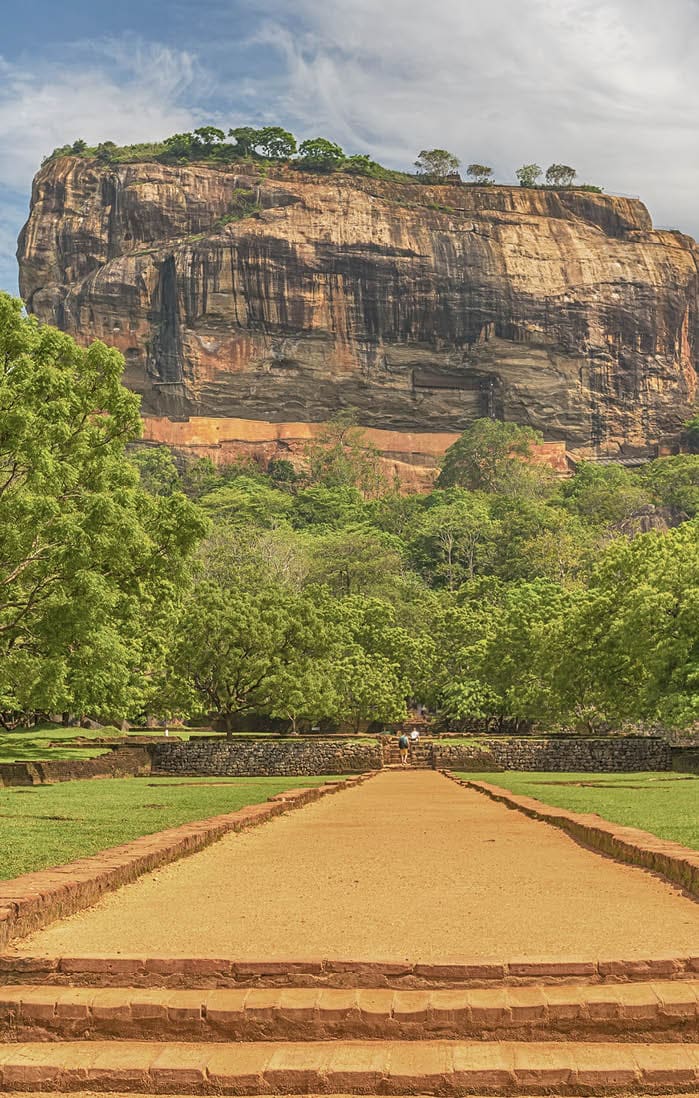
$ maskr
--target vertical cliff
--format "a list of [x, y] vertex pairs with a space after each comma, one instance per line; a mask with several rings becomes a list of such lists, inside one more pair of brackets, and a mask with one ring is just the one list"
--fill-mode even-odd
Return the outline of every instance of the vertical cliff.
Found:
[[341, 408], [353, 407], [366, 426], [389, 432], [454, 433], [478, 416], [491, 415], [532, 425], [579, 456], [650, 455], [675, 441], [695, 399], [699, 353], [697, 246], [685, 235], [654, 230], [645, 207], [637, 201], [583, 192], [387, 183], [341, 175], [318, 177], [287, 170], [272, 177], [205, 165], [167, 166], [150, 162], [103, 166], [91, 160], [67, 157], [48, 162], [35, 178], [30, 216], [19, 240], [20, 285], [29, 310], [85, 342], [98, 337], [120, 348], [127, 361], [127, 383], [142, 394], [144, 413], [160, 417], [205, 417], [273, 423], [319, 423]]

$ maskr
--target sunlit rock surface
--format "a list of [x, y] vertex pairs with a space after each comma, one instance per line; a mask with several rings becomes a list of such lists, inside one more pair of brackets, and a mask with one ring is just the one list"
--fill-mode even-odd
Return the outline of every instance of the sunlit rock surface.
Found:
[[[153, 436], [200, 434], [221, 438], [221, 420], [252, 421], [252, 436], [272, 425], [319, 424], [341, 409], [355, 408], [359, 422], [382, 433], [377, 442], [390, 459], [425, 469], [433, 465], [447, 441], [477, 417], [491, 415], [539, 428], [557, 456], [647, 456], [675, 442], [695, 399], [699, 351], [697, 245], [679, 233], [654, 230], [642, 202], [584, 192], [398, 184], [341, 176], [311, 176], [288, 170], [273, 177], [204, 165], [168, 166], [153, 163], [103, 166], [94, 161], [68, 157], [46, 163], [35, 178], [30, 216], [19, 241], [20, 289], [30, 311], [86, 343], [96, 337], [121, 349], [127, 362], [126, 384], [141, 393]], [[431, 434], [438, 445], [410, 442], [406, 436]], [[189, 416], [189, 431], [172, 422]]]

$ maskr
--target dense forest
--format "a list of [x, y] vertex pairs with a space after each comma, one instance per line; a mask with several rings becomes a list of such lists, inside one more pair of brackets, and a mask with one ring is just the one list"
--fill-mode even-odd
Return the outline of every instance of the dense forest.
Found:
[[[349, 416], [333, 422], [297, 463], [274, 459], [265, 468], [247, 459], [223, 468], [139, 443], [138, 398], [121, 386], [122, 359], [99, 342], [82, 350], [66, 335], [22, 316], [20, 303], [4, 294], [0, 298], [0, 708], [5, 724], [54, 711], [138, 721], [150, 714], [216, 718], [230, 727], [241, 714], [283, 719], [293, 731], [328, 720], [353, 728], [402, 719], [408, 703], [423, 703], [446, 725], [463, 728], [476, 719], [557, 728], [685, 727], [699, 719], [699, 455], [688, 451], [632, 470], [617, 464], [584, 463], [566, 480], [529, 460], [533, 431], [488, 419], [474, 422], [448, 452], [432, 492], [403, 495]], [[686, 450], [699, 449], [699, 420], [687, 426]]]

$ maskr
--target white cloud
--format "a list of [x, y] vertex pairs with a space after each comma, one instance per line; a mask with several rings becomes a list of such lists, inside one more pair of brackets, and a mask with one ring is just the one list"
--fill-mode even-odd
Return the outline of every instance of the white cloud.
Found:
[[26, 217], [28, 209], [28, 196], [20, 192], [16, 193], [0, 188], [0, 288], [13, 293], [17, 293], [17, 266], [15, 258], [17, 231], [18, 227]]
[[204, 115], [189, 103], [204, 99], [212, 85], [191, 54], [131, 38], [93, 43], [76, 43], [64, 50], [65, 61], [49, 63], [44, 59], [34, 67], [11, 63], [0, 57], [0, 285], [16, 293], [15, 241], [27, 209], [32, 178], [42, 159], [52, 149], [80, 137], [93, 144], [106, 139], [125, 144], [156, 139], [197, 124]]
[[419, 148], [438, 145], [453, 149], [467, 163], [473, 160], [493, 164], [502, 180], [511, 179], [518, 164], [535, 160], [545, 166], [554, 160], [575, 164], [582, 177], [616, 191], [638, 193], [648, 200], [661, 222], [699, 231], [695, 194], [699, 162], [695, 110], [699, 87], [699, 11], [695, 0], [561, 0], [375, 0], [295, 0], [292, 25], [286, 0], [254, 0], [254, 8], [267, 16], [262, 35], [283, 57], [287, 80], [279, 90], [279, 109], [306, 131], [320, 131], [396, 164], [410, 164]]
[[[31, 179], [43, 155], [71, 140], [131, 142], [156, 138], [209, 121], [279, 120], [303, 137], [324, 134], [396, 167], [409, 167], [421, 148], [438, 145], [451, 149], [465, 161], [490, 163], [505, 182], [523, 162], [565, 161], [577, 167], [581, 177], [613, 191], [642, 195], [659, 223], [699, 235], [696, 193], [699, 164], [695, 106], [699, 93], [699, 0], [546, 0], [293, 0], [200, 0], [194, 27], [190, 0], [170, 0], [171, 26], [187, 27], [186, 49], [179, 50], [130, 38], [95, 43], [56, 43], [61, 60], [0, 61], [0, 197], [4, 208], [0, 230], [0, 284], [7, 284], [8, 246], [24, 215]], [[218, 72], [216, 81], [199, 63], [197, 49]]]
[[191, 54], [132, 40], [76, 45], [70, 49], [70, 63], [39, 64], [36, 69], [7, 62], [0, 57], [0, 186], [27, 188], [41, 159], [55, 147], [80, 137], [92, 144], [107, 139], [127, 143], [156, 139], [180, 129], [190, 128], [200, 115], [187, 104], [207, 84]]

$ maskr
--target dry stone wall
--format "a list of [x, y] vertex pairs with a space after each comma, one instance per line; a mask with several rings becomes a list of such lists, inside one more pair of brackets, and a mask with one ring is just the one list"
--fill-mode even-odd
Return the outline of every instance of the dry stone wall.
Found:
[[[190, 774], [221, 776], [294, 776], [362, 772], [379, 769], [393, 760], [377, 742], [313, 740], [285, 741], [227, 741], [223, 739], [160, 742], [150, 749], [153, 773]], [[467, 745], [438, 742], [422, 745], [428, 749], [420, 765], [456, 770], [485, 771], [500, 770], [622, 772], [669, 770], [672, 766], [671, 748], [661, 738], [637, 737], [594, 739], [567, 737], [518, 738], [493, 737], [477, 739]]]
[[672, 766], [672, 755], [670, 747], [664, 740], [654, 737], [624, 737], [601, 739], [569, 737], [551, 737], [547, 738], [481, 738], [471, 744], [435, 744], [434, 755], [435, 765], [439, 768], [467, 771], [509, 770], [516, 771], [627, 772], [670, 770]]
[[0, 786], [27, 786], [96, 778], [112, 778], [141, 776], [149, 774], [151, 765], [149, 754], [145, 747], [124, 747], [90, 759], [53, 759], [0, 764]]
[[383, 764], [380, 745], [374, 741], [364, 743], [348, 741], [257, 741], [247, 742], [203, 739], [156, 744], [151, 750], [152, 773], [187, 774], [200, 774], [216, 776], [303, 776], [365, 772], [381, 768]]

